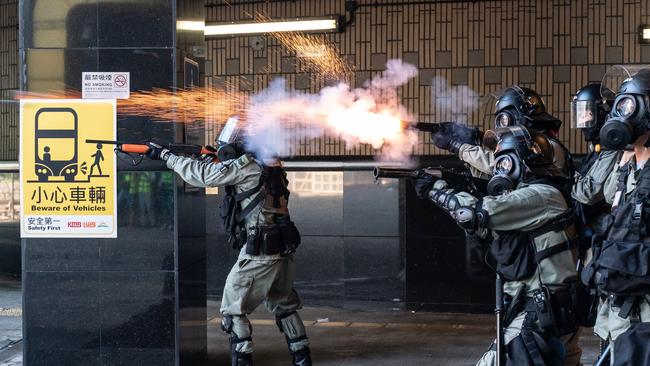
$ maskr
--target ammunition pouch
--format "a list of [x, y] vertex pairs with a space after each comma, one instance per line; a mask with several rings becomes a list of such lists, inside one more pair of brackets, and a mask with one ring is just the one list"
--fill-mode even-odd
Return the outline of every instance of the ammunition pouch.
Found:
[[293, 222], [289, 221], [285, 224], [258, 226], [249, 228], [246, 243], [246, 253], [250, 255], [277, 255], [286, 256], [294, 253], [300, 244], [301, 240], [298, 230]]
[[634, 296], [650, 293], [650, 242], [622, 242], [606, 241], [593, 244], [594, 254], [592, 261], [586, 266], [581, 275], [582, 282], [591, 289], [606, 295], [613, 294], [617, 295]]

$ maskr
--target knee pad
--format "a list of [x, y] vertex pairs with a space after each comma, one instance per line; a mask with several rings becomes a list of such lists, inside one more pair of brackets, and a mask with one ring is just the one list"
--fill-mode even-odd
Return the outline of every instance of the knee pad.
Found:
[[281, 333], [284, 333], [288, 344], [292, 352], [308, 347], [309, 343], [303, 323], [300, 317], [296, 311], [292, 312], [276, 315], [276, 323]]
[[233, 317], [230, 315], [223, 315], [221, 322], [221, 328], [223, 332], [227, 334], [231, 334], [232, 333], [233, 321]]
[[283, 326], [282, 320], [287, 318], [293, 315], [294, 314], [296, 314], [296, 310], [292, 312], [281, 314], [276, 314], [276, 324], [280, 332], [283, 333], [285, 332]]

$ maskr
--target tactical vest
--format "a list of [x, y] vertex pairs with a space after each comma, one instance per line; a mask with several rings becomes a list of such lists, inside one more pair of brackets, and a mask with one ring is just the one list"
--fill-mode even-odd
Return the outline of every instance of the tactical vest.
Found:
[[650, 164], [646, 164], [638, 176], [636, 188], [626, 197], [626, 191], [629, 169], [629, 165], [622, 169], [619, 176], [617, 194], [619, 202], [608, 219], [607, 224], [607, 237], [601, 244], [594, 247], [594, 259], [587, 272], [587, 268], [583, 276], [583, 281], [596, 288], [599, 293], [606, 295], [629, 296], [636, 296], [650, 294], [650, 228]]
[[490, 246], [490, 251], [492, 255], [496, 260], [497, 270], [503, 277], [506, 281], [520, 281], [528, 279], [535, 274], [537, 267], [541, 261], [549, 257], [575, 248], [576, 243], [573, 239], [565, 243], [561, 243], [537, 252], [534, 239], [552, 231], [562, 231], [569, 227], [574, 221], [574, 215], [572, 210], [568, 210], [564, 213], [556, 217], [541, 227], [535, 230], [526, 232], [520, 231], [496, 232], [499, 236], [493, 242]]
[[[287, 208], [289, 196], [287, 173], [282, 166], [263, 166], [257, 186], [241, 193], [236, 193], [234, 186], [225, 186], [226, 193], [221, 208], [221, 215], [225, 231], [233, 248], [238, 250], [246, 245], [247, 253], [253, 255], [265, 254], [269, 255], [293, 253], [300, 243], [300, 235], [294, 224], [290, 219]], [[250, 227], [246, 227], [247, 219], [263, 201], [260, 215], [264, 215], [264, 223]], [[255, 196], [246, 206], [242, 207], [242, 203], [245, 199]]]

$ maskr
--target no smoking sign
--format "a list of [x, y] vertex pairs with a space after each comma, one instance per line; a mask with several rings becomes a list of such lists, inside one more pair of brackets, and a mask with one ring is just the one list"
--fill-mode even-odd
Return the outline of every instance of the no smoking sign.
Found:
[[82, 72], [82, 98], [87, 99], [128, 99], [130, 90], [130, 72]]

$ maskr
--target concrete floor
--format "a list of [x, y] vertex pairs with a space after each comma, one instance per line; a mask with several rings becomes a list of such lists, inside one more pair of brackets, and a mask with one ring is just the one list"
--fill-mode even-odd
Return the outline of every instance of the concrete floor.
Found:
[[[494, 335], [493, 316], [487, 315], [436, 313], [417, 313], [386, 309], [382, 310], [350, 310], [326, 307], [306, 307], [301, 313], [312, 343], [312, 351], [315, 364], [321, 366], [386, 366], [407, 365], [411, 366], [452, 365], [472, 365], [488, 347]], [[22, 366], [21, 342], [14, 343], [22, 338], [21, 325], [21, 304], [20, 281], [0, 279], [0, 366]], [[290, 359], [283, 336], [277, 329], [273, 316], [261, 308], [251, 317], [254, 326], [255, 356], [256, 364], [264, 366], [287, 366]], [[229, 366], [228, 338], [220, 331], [219, 302], [208, 301], [208, 359], [199, 366]], [[583, 361], [585, 365], [593, 364], [596, 356], [597, 341], [590, 331], [586, 330], [581, 341], [584, 350]]]
[[[494, 336], [494, 317], [487, 315], [424, 313], [411, 313], [400, 311], [355, 311], [321, 307], [315, 308], [308, 307], [301, 311], [312, 345], [312, 351], [315, 364], [321, 366], [384, 366], [407, 365], [411, 366], [428, 365], [473, 365], [488, 347]], [[254, 326], [255, 358], [258, 364], [266, 366], [286, 366], [290, 362], [283, 336], [279, 333], [272, 316], [261, 308], [251, 317]], [[210, 303], [209, 308], [209, 360], [202, 365], [228, 365], [229, 353], [227, 337], [220, 330], [217, 303]], [[595, 361], [598, 341], [588, 329], [580, 341], [584, 350], [582, 362], [588, 366]], [[316, 322], [326, 318], [327, 322]]]

